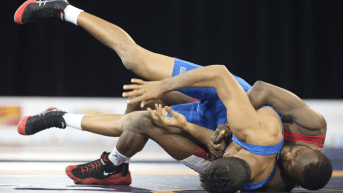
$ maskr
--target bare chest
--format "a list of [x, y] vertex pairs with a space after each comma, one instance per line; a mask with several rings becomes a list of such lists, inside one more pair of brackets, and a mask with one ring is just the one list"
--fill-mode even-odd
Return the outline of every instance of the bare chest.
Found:
[[249, 164], [251, 171], [251, 178], [249, 182], [249, 184], [251, 183], [255, 183], [260, 182], [264, 180], [270, 175], [274, 168], [276, 161], [276, 154], [268, 155], [259, 155], [251, 153], [234, 142], [232, 142], [227, 148], [224, 157], [232, 157], [232, 156], [240, 158], [244, 160]]

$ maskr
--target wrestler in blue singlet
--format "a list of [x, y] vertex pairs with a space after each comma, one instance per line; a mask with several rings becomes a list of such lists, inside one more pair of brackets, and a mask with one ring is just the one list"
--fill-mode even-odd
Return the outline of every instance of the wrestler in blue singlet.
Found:
[[[189, 88], [178, 90], [182, 93], [188, 96], [199, 99], [199, 102], [188, 103], [184, 104], [174, 105], [171, 108], [175, 111], [185, 116], [185, 117], [188, 122], [202, 126], [212, 130], [216, 130], [217, 126], [221, 124], [227, 123], [227, 113], [226, 109], [224, 105], [218, 96], [214, 88], [193, 88]], [[175, 58], [174, 68], [172, 76], [175, 76], [190, 70], [203, 67], [198, 65], [185, 61]], [[247, 92], [251, 87], [246, 81], [237, 76], [233, 75], [234, 77], [242, 87]], [[169, 113], [168, 117], [172, 117]]]
[[[201, 101], [190, 103], [185, 104], [173, 105], [171, 108], [175, 111], [185, 116], [186, 120], [191, 123], [199, 125], [212, 130], [215, 131], [218, 125], [227, 123], [227, 113], [226, 108], [218, 96], [214, 88], [193, 88], [189, 88], [178, 90], [182, 93], [191, 97], [199, 99]], [[284, 138], [277, 144], [273, 146], [254, 145], [243, 142], [238, 139], [233, 135], [232, 140], [233, 141], [250, 152], [259, 155], [264, 155], [279, 154], [283, 144]], [[174, 68], [172, 76], [175, 76], [190, 70], [203, 67], [198, 65], [185, 61], [175, 58]], [[273, 172], [264, 181], [252, 184], [248, 184], [243, 187], [247, 190], [252, 190], [261, 187], [272, 178], [275, 172], [277, 160]], [[244, 90], [244, 91], [248, 91], [251, 87], [246, 81], [239, 77], [233, 75], [234, 77]], [[167, 117], [172, 117], [169, 113]], [[281, 116], [277, 113], [279, 116], [281, 121]], [[274, 107], [268, 106], [272, 108]]]

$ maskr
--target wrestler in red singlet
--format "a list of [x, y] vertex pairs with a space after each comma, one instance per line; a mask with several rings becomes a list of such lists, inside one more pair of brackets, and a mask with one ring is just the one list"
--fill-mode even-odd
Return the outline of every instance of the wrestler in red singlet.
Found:
[[[325, 140], [326, 135], [318, 135], [308, 136], [292, 132], [285, 129], [284, 130], [284, 141], [299, 141], [323, 147]], [[278, 162], [277, 167], [278, 170], [280, 170], [281, 174], [291, 180], [291, 178], [287, 173], [282, 165], [282, 163], [280, 162]]]

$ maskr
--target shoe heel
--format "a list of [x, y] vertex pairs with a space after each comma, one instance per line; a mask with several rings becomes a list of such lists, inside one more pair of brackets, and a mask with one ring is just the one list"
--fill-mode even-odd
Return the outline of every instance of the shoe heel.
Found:
[[18, 24], [25, 24], [22, 21], [22, 19], [23, 13], [26, 7], [30, 4], [36, 2], [36, 0], [29, 0], [25, 2], [17, 9], [17, 11], [15, 13], [14, 18], [14, 22]]

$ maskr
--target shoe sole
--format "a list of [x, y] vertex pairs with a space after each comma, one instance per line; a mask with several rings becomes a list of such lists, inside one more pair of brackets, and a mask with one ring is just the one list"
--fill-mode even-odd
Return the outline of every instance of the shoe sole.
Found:
[[36, 2], [36, 0], [29, 0], [27, 1], [20, 6], [15, 13], [14, 18], [15, 23], [20, 24], [25, 24], [22, 21], [22, 19], [23, 13], [26, 7], [30, 4]]
[[[72, 172], [73, 168], [74, 169], [78, 167], [74, 165], [73, 166], [69, 166], [67, 167], [65, 173], [66, 171], [67, 176], [73, 180], [75, 184], [84, 184], [103, 185], [130, 185], [132, 182], [131, 175], [129, 171], [125, 177], [121, 177], [114, 179], [108, 179], [100, 180], [93, 178], [80, 179], [73, 175]], [[118, 174], [122, 175], [122, 172]]]
[[[34, 116], [27, 116], [23, 118], [18, 125], [18, 133], [22, 135], [28, 135], [25, 130], [26, 123], [28, 119], [29, 118]], [[52, 109], [57, 109], [54, 107], [50, 107], [44, 111], [42, 112], [45, 112]]]

